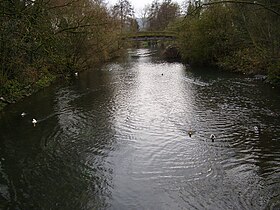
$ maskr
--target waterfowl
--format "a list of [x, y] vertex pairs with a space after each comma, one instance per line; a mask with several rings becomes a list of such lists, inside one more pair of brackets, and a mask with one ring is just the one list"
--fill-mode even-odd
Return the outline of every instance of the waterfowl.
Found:
[[193, 137], [191, 136], [196, 132], [194, 130], [190, 129], [188, 132], [189, 137]]
[[75, 76], [78, 76], [78, 72], [75, 72]]
[[216, 138], [216, 137], [213, 133], [212, 135], [211, 133], [210, 138], [212, 141], [213, 143], [214, 141]]
[[32, 122], [35, 128], [37, 121], [37, 120], [33, 118], [32, 121]]
[[26, 116], [26, 114], [27, 113], [23, 112], [21, 114], [22, 117]]

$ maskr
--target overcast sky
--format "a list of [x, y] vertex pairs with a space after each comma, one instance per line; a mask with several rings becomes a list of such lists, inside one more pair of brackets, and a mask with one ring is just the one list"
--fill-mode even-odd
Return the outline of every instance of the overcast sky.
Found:
[[[140, 17], [139, 16], [140, 12], [144, 7], [144, 6], [152, 3], [154, 1], [152, 0], [129, 0], [134, 8], [134, 10], [136, 14], [136, 16]], [[108, 3], [109, 1], [109, 5], [113, 5], [117, 3], [119, 1], [117, 0], [107, 0]], [[173, 2], [177, 2], [180, 6], [182, 3], [183, 2], [187, 1], [185, 0], [173, 0]], [[162, 0], [159, 0], [159, 2], [162, 2]]]

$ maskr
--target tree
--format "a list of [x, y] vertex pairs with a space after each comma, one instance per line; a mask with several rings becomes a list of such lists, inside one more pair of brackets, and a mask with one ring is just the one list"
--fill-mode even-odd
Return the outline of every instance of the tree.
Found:
[[178, 24], [177, 28], [180, 33], [180, 38], [179, 40], [183, 56], [188, 62], [202, 64], [214, 64], [226, 69], [248, 73], [267, 73], [271, 81], [280, 84], [279, 80], [280, 76], [280, 5], [278, 1], [272, 0], [244, 1], [242, 0], [215, 0], [210, 1], [202, 1], [197, 5], [192, 1], [189, 6], [187, 14], [181, 24]]
[[156, 0], [152, 3], [152, 4], [149, 11], [148, 22], [149, 20], [149, 30], [163, 30], [167, 28], [168, 24], [175, 20], [178, 17], [180, 13], [180, 8], [178, 4], [176, 3], [174, 3], [170, 0], [164, 0], [161, 4]]
[[28, 0], [0, 0], [0, 21], [1, 25], [0, 34], [0, 96], [6, 98], [17, 99], [23, 95], [26, 87], [30, 87], [34, 88], [39, 85], [46, 84], [46, 81], [58, 74], [66, 76], [82, 69], [92, 64], [106, 60], [116, 55], [119, 51], [118, 40], [118, 31], [116, 27], [115, 21], [101, 0]]
[[148, 30], [152, 31], [153, 30], [157, 30], [157, 20], [160, 4], [158, 1], [159, 0], [154, 0], [151, 5], [148, 13]]
[[134, 13], [135, 13], [133, 8], [131, 4], [128, 0], [120, 0], [113, 6], [112, 11], [112, 13], [114, 18], [118, 18], [120, 21], [120, 26], [122, 31], [129, 31], [131, 27], [132, 20], [135, 19]]
[[148, 19], [149, 9], [149, 5], [146, 5], [143, 10], [141, 10], [140, 18], [141, 22], [140, 28], [143, 30], [146, 30], [148, 26]]
[[231, 24], [232, 12], [230, 9], [221, 5], [215, 5], [201, 13], [199, 16], [195, 16], [191, 15], [186, 20], [185, 18], [183, 24], [179, 27], [180, 35], [180, 43], [181, 49], [183, 56], [189, 63], [196, 64], [215, 64], [223, 56], [232, 50], [234, 46], [234, 30]]

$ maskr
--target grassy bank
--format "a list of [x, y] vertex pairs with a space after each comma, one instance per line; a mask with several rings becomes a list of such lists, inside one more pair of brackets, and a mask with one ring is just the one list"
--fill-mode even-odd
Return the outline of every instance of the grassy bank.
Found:
[[0, 98], [1, 96], [0, 105], [0, 112], [6, 105], [14, 103], [42, 89], [43, 88], [48, 86], [55, 81], [58, 76], [57, 76], [50, 74], [46, 74], [42, 76], [35, 82], [33, 83], [22, 83], [17, 80], [10, 80], [5, 83], [0, 89]]

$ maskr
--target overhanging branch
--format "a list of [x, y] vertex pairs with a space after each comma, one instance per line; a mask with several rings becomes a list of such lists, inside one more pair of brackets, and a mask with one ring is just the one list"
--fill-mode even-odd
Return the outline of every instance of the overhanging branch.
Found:
[[273, 9], [269, 6], [265, 4], [260, 3], [256, 1], [252, 2], [253, 1], [243, 1], [227, 0], [223, 0], [221, 1], [217, 1], [213, 2], [203, 3], [200, 5], [200, 7], [212, 5], [217, 4], [231, 3], [232, 4], [243, 4], [254, 5], [259, 6], [279, 16], [280, 16], [280, 13]]

